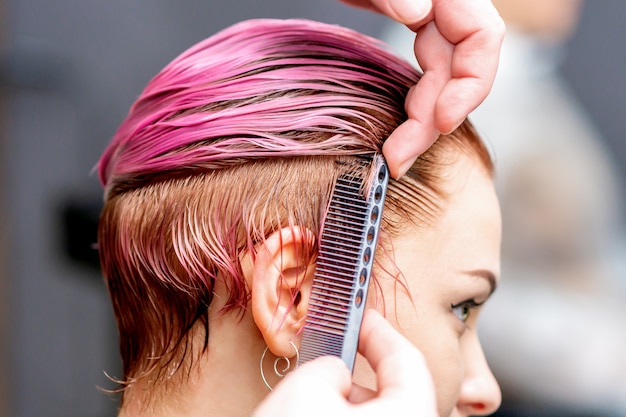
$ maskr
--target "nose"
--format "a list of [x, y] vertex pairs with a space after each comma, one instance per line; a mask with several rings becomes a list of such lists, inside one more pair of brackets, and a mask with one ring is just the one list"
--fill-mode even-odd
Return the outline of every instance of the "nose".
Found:
[[463, 352], [465, 364], [465, 373], [460, 395], [457, 405], [457, 409], [464, 415], [469, 416], [485, 416], [494, 413], [500, 406], [502, 398], [500, 388], [493, 374], [488, 365], [478, 338], [475, 336], [473, 343], [467, 344]]

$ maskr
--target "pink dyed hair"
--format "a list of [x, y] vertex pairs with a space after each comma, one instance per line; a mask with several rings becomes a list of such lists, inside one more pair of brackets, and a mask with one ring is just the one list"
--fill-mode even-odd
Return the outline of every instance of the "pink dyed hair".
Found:
[[[217, 169], [249, 159], [281, 156], [373, 154], [380, 151], [383, 138], [372, 133], [381, 113], [387, 113], [388, 118], [397, 118], [404, 111], [396, 105], [406, 94], [407, 87], [416, 83], [419, 77], [417, 72], [399, 59], [380, 42], [348, 29], [305, 20], [249, 20], [235, 25], [197, 44], [172, 61], [147, 85], [101, 158], [99, 165], [100, 180], [106, 188], [142, 176], [185, 168]], [[309, 142], [294, 137], [293, 132], [323, 132], [326, 140]], [[308, 90], [315, 94], [301, 94]], [[391, 105], [380, 105], [391, 100]], [[354, 88], [357, 83], [364, 88]]]
[[[170, 372], [171, 365], [197, 353], [188, 336], [198, 322], [204, 327], [204, 350], [209, 338], [208, 313], [216, 280], [221, 280], [229, 291], [224, 311], [246, 309], [249, 294], [238, 259], [276, 229], [298, 225], [319, 234], [335, 178], [350, 168], [357, 155], [379, 155], [384, 139], [406, 118], [403, 103], [409, 88], [419, 80], [419, 73], [378, 41], [345, 28], [303, 20], [253, 20], [237, 24], [193, 46], [165, 67], [143, 90], [98, 163], [99, 176], [105, 189], [105, 202], [98, 231], [101, 263], [117, 319], [124, 370], [123, 386], [149, 374], [157, 382]], [[390, 183], [382, 227], [390, 235], [409, 221], [417, 225], [428, 223], [437, 215], [440, 196], [437, 190], [438, 173], [447, 166], [446, 149], [465, 149], [491, 170], [490, 156], [467, 121], [456, 132], [442, 138], [421, 157], [404, 178]], [[310, 260], [316, 256], [316, 246], [305, 248]], [[370, 173], [357, 173], [366, 179]]]

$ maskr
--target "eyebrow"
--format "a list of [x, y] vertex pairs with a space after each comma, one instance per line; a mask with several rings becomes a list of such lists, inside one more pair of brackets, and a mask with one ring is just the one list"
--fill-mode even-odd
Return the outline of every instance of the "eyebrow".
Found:
[[488, 281], [490, 288], [489, 296], [491, 296], [495, 291], [497, 287], [497, 281], [494, 273], [488, 270], [481, 269], [477, 270], [473, 270], [467, 271], [462, 272], [466, 275], [474, 277], [482, 278]]

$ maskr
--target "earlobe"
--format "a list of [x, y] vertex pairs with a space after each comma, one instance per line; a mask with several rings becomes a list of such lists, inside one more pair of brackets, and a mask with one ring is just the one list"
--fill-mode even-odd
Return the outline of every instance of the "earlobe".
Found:
[[252, 265], [244, 269], [251, 291], [251, 304], [254, 320], [270, 350], [277, 356], [292, 357], [294, 353], [293, 343], [299, 347], [299, 332], [303, 326], [308, 306], [314, 270], [314, 256], [311, 256], [314, 243], [314, 236], [309, 230], [297, 227], [286, 227], [271, 234], [258, 248]]

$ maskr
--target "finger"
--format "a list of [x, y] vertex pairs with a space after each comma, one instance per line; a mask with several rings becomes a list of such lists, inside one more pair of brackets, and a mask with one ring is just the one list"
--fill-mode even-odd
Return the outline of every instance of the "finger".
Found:
[[497, 10], [491, 0], [433, 0], [433, 10], [439, 30], [448, 40], [454, 44], [461, 43], [474, 33], [481, 32], [489, 33], [500, 39], [504, 36], [504, 23]]
[[434, 391], [432, 380], [423, 356], [410, 342], [401, 335], [375, 310], [369, 309], [364, 317], [360, 338], [360, 348], [361, 352], [371, 365], [377, 376], [378, 390], [378, 398], [419, 404], [426, 409], [436, 407]]
[[417, 157], [427, 149], [439, 137], [439, 131], [435, 123], [435, 107], [442, 90], [450, 79], [450, 62], [455, 47], [439, 32], [435, 22], [430, 22], [419, 31], [415, 43], [415, 52], [424, 74], [416, 86], [411, 88], [405, 102], [405, 107], [409, 119], [396, 129], [384, 143], [383, 152], [388, 163], [391, 175], [396, 179], [405, 174]]
[[280, 404], [280, 415], [302, 415], [302, 405], [310, 402], [310, 398], [323, 398], [326, 403], [333, 404], [344, 404], [350, 392], [351, 386], [351, 376], [349, 370], [339, 358], [327, 356], [306, 363], [285, 377], [259, 406], [255, 411], [254, 417], [263, 417], [276, 415], [276, 406]]
[[343, 2], [354, 6], [376, 11], [380, 13], [384, 14], [400, 23], [410, 26], [418, 26], [422, 24], [430, 18], [433, 4], [431, 0], [342, 0]]
[[387, 139], [383, 145], [382, 150], [389, 168], [390, 174], [393, 178], [398, 179], [404, 175], [414, 163], [418, 156], [431, 146], [437, 138], [439, 134], [434, 125], [433, 121], [408, 119], [396, 128]]
[[445, 39], [455, 46], [450, 65], [451, 79], [442, 90], [435, 107], [435, 126], [440, 132], [449, 133], [472, 111], [485, 99], [492, 86], [498, 66], [500, 50], [505, 31], [504, 23], [490, 0], [435, 0], [433, 6], [438, 29]]
[[[349, 394], [352, 387], [351, 375], [349, 370], [341, 359], [333, 356], [326, 356], [317, 358], [302, 365], [288, 375], [279, 387], [283, 385], [287, 386], [286, 391], [294, 390], [301, 386], [310, 386], [320, 390], [325, 390], [336, 393], [345, 399]], [[283, 384], [289, 380], [290, 384]]]
[[348, 397], [348, 401], [354, 404], [357, 404], [365, 402], [377, 397], [378, 393], [372, 390], [353, 383], [351, 391]]

